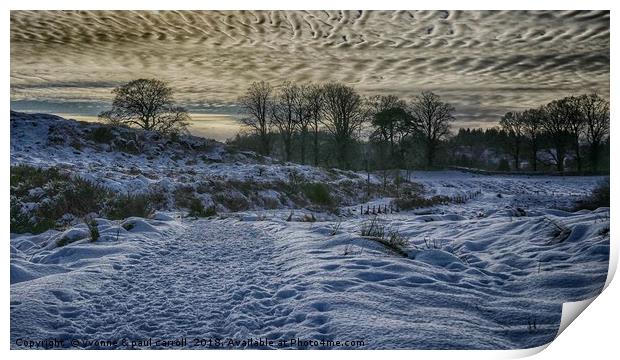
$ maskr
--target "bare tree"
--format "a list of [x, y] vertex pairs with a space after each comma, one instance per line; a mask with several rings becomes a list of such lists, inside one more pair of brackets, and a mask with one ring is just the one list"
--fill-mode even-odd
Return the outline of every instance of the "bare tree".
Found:
[[605, 138], [609, 133], [610, 120], [609, 105], [609, 101], [602, 98], [596, 93], [579, 96], [579, 102], [581, 113], [585, 120], [585, 136], [589, 146], [589, 154], [591, 167], [592, 171], [598, 171], [600, 149], [601, 145]]
[[523, 127], [523, 135], [528, 140], [531, 153], [531, 157], [530, 158], [532, 170], [537, 171], [539, 144], [541, 133], [542, 121], [544, 116], [542, 108], [530, 109], [526, 110], [522, 113]]
[[577, 168], [578, 172], [582, 172], [582, 160], [580, 148], [580, 142], [585, 125], [585, 118], [581, 112], [580, 100], [577, 97], [571, 96], [566, 98], [566, 106], [568, 106], [568, 127], [571, 139], [573, 150], [575, 154], [575, 159], [577, 163]]
[[373, 115], [382, 111], [393, 108], [401, 108], [406, 107], [406, 103], [395, 95], [378, 95], [370, 98], [368, 102], [369, 102], [370, 110]]
[[263, 81], [252, 83], [243, 96], [238, 100], [241, 105], [250, 116], [242, 119], [243, 125], [249, 128], [258, 135], [261, 143], [260, 150], [261, 154], [265, 155], [269, 155], [270, 151], [270, 125], [268, 114], [271, 102], [272, 88], [268, 83]]
[[286, 81], [279, 90], [278, 90], [271, 107], [270, 116], [271, 114], [271, 123], [277, 128], [284, 147], [284, 157], [285, 161], [291, 161], [293, 139], [297, 126], [297, 122], [295, 116], [295, 102], [298, 95], [298, 86]]
[[571, 112], [573, 108], [567, 97], [559, 100], [555, 100], [545, 106], [544, 117], [542, 126], [551, 143], [553, 151], [549, 152], [554, 159], [556, 164], [556, 168], [558, 172], [563, 172], [567, 148], [570, 143], [570, 127], [569, 120], [573, 115]]
[[449, 104], [441, 101], [439, 96], [431, 92], [425, 91], [415, 98], [410, 107], [413, 118], [412, 124], [415, 130], [421, 134], [426, 148], [427, 164], [429, 168], [433, 166], [435, 155], [441, 141], [444, 138], [449, 134], [450, 124], [454, 119], [453, 113], [455, 109]]
[[306, 164], [306, 142], [308, 135], [310, 123], [312, 120], [312, 115], [310, 105], [310, 99], [308, 94], [311, 90], [312, 86], [307, 84], [303, 84], [296, 87], [295, 95], [293, 101], [293, 109], [296, 124], [299, 130], [300, 140], [300, 160], [302, 164]]
[[321, 114], [323, 110], [324, 99], [323, 94], [323, 85], [313, 84], [308, 87], [305, 95], [307, 100], [309, 120], [311, 127], [312, 125], [313, 139], [313, 146], [314, 166], [319, 166], [319, 132], [321, 121]]
[[324, 86], [323, 91], [323, 101], [322, 122], [333, 137], [336, 148], [336, 154], [339, 166], [343, 168], [347, 168], [349, 164], [348, 152], [352, 141], [356, 138], [356, 133], [361, 127], [367, 117], [368, 112], [361, 96], [351, 87], [336, 83], [329, 83]]
[[524, 129], [524, 123], [523, 118], [521, 113], [517, 112], [508, 112], [501, 118], [500, 123], [501, 128], [506, 131], [510, 139], [512, 139], [511, 149], [510, 151], [514, 157], [515, 164], [514, 167], [517, 172], [520, 168], [520, 152]]
[[136, 126], [146, 130], [151, 130], [166, 133], [175, 133], [186, 132], [190, 118], [185, 108], [175, 105], [173, 99], [173, 90], [165, 82], [155, 79], [138, 79], [115, 88], [112, 92], [115, 96], [112, 105], [112, 109], [101, 113], [98, 118], [116, 125]]

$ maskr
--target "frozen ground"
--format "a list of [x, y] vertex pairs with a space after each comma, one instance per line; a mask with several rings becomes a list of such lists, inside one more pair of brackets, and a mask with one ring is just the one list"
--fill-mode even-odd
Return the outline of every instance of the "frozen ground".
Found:
[[[480, 193], [465, 204], [445, 205], [413, 211], [378, 215], [378, 222], [410, 241], [401, 255], [359, 232], [373, 216], [360, 215], [358, 205], [343, 208], [341, 217], [315, 212], [316, 223], [302, 221], [311, 211], [279, 209], [238, 212], [204, 220], [192, 220], [175, 211], [157, 213], [150, 219], [131, 218], [123, 221], [97, 220], [101, 238], [91, 243], [85, 225], [76, 225], [62, 232], [53, 230], [37, 235], [11, 234], [11, 347], [18, 348], [17, 339], [39, 340], [53, 338], [81, 340], [80, 348], [130, 348], [131, 341], [188, 338], [188, 347], [204, 348], [205, 342], [194, 344], [193, 339], [253, 339], [290, 340], [364, 341], [347, 348], [453, 348], [500, 349], [533, 347], [552, 341], [559, 326], [562, 302], [591, 298], [600, 292], [607, 277], [609, 250], [609, 208], [573, 213], [560, 210], [594, 187], [602, 179], [591, 177], [533, 177], [485, 176], [452, 172], [415, 172], [411, 180], [423, 184], [428, 194], [462, 195]], [[44, 161], [45, 153], [29, 154], [12, 138], [12, 163]], [[343, 348], [324, 343], [292, 345], [296, 348]], [[88, 343], [84, 340], [117, 340], [111, 347]], [[385, 204], [391, 199], [379, 199], [363, 206]], [[58, 239], [71, 238], [71, 244], [58, 246]], [[233, 348], [256, 347], [238, 342]]]

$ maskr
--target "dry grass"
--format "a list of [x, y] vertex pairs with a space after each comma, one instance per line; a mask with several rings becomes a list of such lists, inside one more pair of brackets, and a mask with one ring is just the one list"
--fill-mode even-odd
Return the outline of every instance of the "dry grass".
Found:
[[407, 257], [406, 247], [409, 245], [409, 240], [401, 235], [398, 229], [389, 228], [376, 216], [371, 219], [363, 223], [360, 230], [361, 236], [366, 239], [372, 240], [382, 244], [391, 251], [403, 257]]

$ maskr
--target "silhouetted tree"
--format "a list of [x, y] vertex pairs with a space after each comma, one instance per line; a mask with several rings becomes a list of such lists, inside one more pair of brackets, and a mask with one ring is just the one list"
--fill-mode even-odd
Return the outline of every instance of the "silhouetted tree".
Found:
[[271, 114], [271, 123], [277, 128], [284, 147], [284, 161], [291, 161], [292, 149], [292, 141], [296, 130], [297, 124], [295, 116], [295, 100], [298, 95], [298, 87], [290, 82], [285, 82], [279, 90], [278, 90], [271, 107], [270, 116]]
[[349, 163], [348, 154], [349, 148], [358, 131], [366, 119], [367, 114], [362, 97], [351, 87], [336, 83], [329, 83], [324, 86], [323, 91], [323, 108], [321, 121], [332, 135], [334, 141], [337, 158], [339, 166], [343, 168], [348, 168]]
[[564, 172], [564, 161], [566, 157], [566, 152], [570, 139], [570, 126], [569, 119], [574, 115], [570, 113], [573, 109], [567, 97], [559, 100], [555, 100], [544, 106], [544, 118], [542, 122], [542, 126], [551, 144], [553, 151], [549, 152], [556, 162], [556, 170], [560, 172]]
[[175, 105], [173, 101], [173, 90], [165, 82], [155, 79], [137, 79], [115, 88], [112, 92], [115, 96], [112, 105], [112, 109], [101, 113], [99, 118], [114, 125], [136, 126], [146, 130], [158, 131], [164, 133], [177, 133], [186, 132], [189, 124], [190, 118], [185, 108]]
[[244, 125], [259, 136], [261, 144], [260, 149], [260, 153], [264, 155], [269, 155], [270, 151], [270, 138], [269, 134], [270, 128], [270, 123], [268, 115], [271, 100], [272, 88], [268, 83], [263, 81], [252, 83], [243, 96], [238, 100], [241, 105], [250, 116], [241, 120]]
[[508, 134], [511, 141], [510, 148], [510, 152], [512, 153], [515, 162], [514, 169], [518, 171], [520, 168], [520, 152], [523, 136], [524, 124], [522, 114], [518, 112], [508, 112], [501, 118], [500, 123], [501, 128]]
[[596, 93], [590, 94], [579, 96], [579, 102], [582, 115], [585, 121], [585, 137], [588, 143], [589, 147], [590, 166], [592, 171], [598, 171], [601, 144], [609, 133], [610, 118], [609, 109], [609, 101], [602, 98]]
[[402, 138], [407, 132], [407, 125], [411, 118], [409, 114], [406, 110], [406, 103], [397, 97], [392, 95], [386, 96], [374, 96], [370, 101], [373, 114], [371, 123], [374, 129], [372, 136], [389, 145], [390, 162], [393, 167], [398, 159], [396, 151], [396, 145], [399, 144]]
[[311, 90], [311, 85], [303, 84], [295, 87], [293, 102], [293, 109], [296, 125], [299, 130], [300, 140], [300, 160], [302, 164], [306, 164], [306, 142], [308, 135], [310, 122], [312, 121], [312, 115], [310, 105], [310, 99], [308, 94]]
[[531, 153], [530, 162], [531, 160], [531, 167], [533, 171], [537, 171], [538, 157], [539, 145], [539, 141], [541, 134], [542, 121], [544, 116], [542, 108], [530, 109], [526, 110], [522, 113], [523, 127], [523, 133], [526, 139], [528, 140]]
[[319, 166], [319, 135], [321, 120], [321, 114], [323, 110], [324, 99], [323, 94], [323, 86], [316, 84], [312, 84], [307, 89], [305, 95], [307, 100], [309, 119], [309, 121], [312, 127], [313, 135], [313, 145], [314, 165]]
[[568, 116], [567, 120], [568, 122], [568, 130], [570, 134], [572, 146], [577, 164], [577, 169], [580, 173], [582, 168], [582, 159], [580, 149], [580, 139], [581, 139], [585, 124], [585, 119], [581, 112], [580, 102], [579, 98], [572, 96], [565, 98], [566, 104], [568, 108], [567, 112]]
[[411, 106], [412, 124], [415, 130], [421, 134], [426, 149], [427, 161], [427, 167], [432, 167], [437, 149], [441, 141], [449, 134], [450, 124], [454, 119], [453, 113], [454, 109], [450, 104], [441, 101], [439, 96], [431, 92], [425, 91], [416, 97]]

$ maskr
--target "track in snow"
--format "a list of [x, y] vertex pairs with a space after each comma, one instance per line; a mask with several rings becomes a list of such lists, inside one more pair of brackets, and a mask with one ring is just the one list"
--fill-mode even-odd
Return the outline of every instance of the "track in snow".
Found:
[[[100, 290], [80, 292], [78, 297], [64, 296], [62, 291], [56, 293], [66, 308], [74, 309], [70, 314], [63, 312], [56, 314], [63, 319], [58, 324], [67, 326], [65, 337], [72, 338], [119, 340], [173, 339], [187, 337], [189, 347], [194, 346], [192, 339], [243, 339], [265, 337], [271, 340], [295, 338], [295, 331], [282, 332], [288, 323], [295, 324], [306, 319], [298, 316], [290, 316], [294, 299], [302, 297], [295, 288], [283, 289], [282, 265], [276, 261], [274, 239], [263, 231], [250, 226], [236, 227], [226, 221], [195, 221], [180, 236], [143, 244], [140, 252], [128, 255], [126, 262], [112, 265], [117, 271], [100, 283]], [[14, 330], [22, 327], [15, 317], [11, 322]]]

